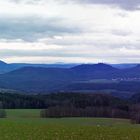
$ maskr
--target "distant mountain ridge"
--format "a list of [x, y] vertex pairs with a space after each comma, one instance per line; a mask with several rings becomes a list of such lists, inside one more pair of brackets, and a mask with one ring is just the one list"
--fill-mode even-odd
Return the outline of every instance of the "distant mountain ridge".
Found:
[[8, 64], [3, 61], [0, 61], [0, 66], [5, 65], [6, 65]]
[[[107, 83], [102, 85], [97, 83], [88, 83], [87, 81], [90, 81], [98, 79], [109, 79], [107, 80], [117, 79], [122, 78], [120, 79], [127, 78], [140, 78], [140, 65], [138, 65], [132, 68], [122, 69], [115, 68], [107, 64], [100, 63], [98, 64], [84, 64], [76, 66], [69, 68], [55, 68], [35, 67], [30, 67], [32, 66], [24, 67], [11, 71], [7, 73], [3, 74], [0, 75], [0, 88], [5, 89], [11, 89], [19, 91], [27, 92], [32, 93], [43, 93], [57, 91], [69, 90], [68, 86], [70, 85], [74, 87], [69, 87], [74, 90], [78, 88], [83, 90], [86, 89], [104, 89], [108, 88], [113, 90], [114, 89], [120, 89], [128, 91], [131, 87], [132, 89], [137, 90], [135, 89], [140, 90], [140, 85], [139, 87], [136, 81], [135, 85], [131, 82], [120, 82], [120, 84], [116, 83]], [[75, 83], [81, 82], [82, 81], [83, 83], [75, 87]], [[136, 84], [136, 87], [132, 88], [132, 84], [134, 87]], [[84, 81], [86, 81], [86, 84], [84, 84], [83, 80]]]
[[84, 72], [89, 71], [96, 71], [103, 70], [108, 71], [113, 70], [117, 70], [117, 68], [115, 68], [110, 65], [102, 63], [97, 63], [99, 64], [84, 64], [76, 66], [71, 69], [74, 69], [80, 71], [81, 70], [82, 71], [86, 71]]
[[[5, 61], [0, 61], [0, 74], [8, 73], [8, 72], [18, 69], [25, 67], [37, 67], [52, 68], [71, 68], [77, 66], [78, 66], [77, 68], [80, 66], [78, 65], [86, 66], [90, 65], [91, 66], [96, 64], [82, 64], [78, 63], [80, 64], [70, 63], [58, 63], [54, 64], [56, 63], [52, 64], [37, 64], [21, 63], [10, 63], [10, 64], [3, 62]], [[137, 64], [133, 64], [129, 63], [131, 64], [111, 64], [109, 65], [115, 68], [122, 69], [123, 69], [135, 67]], [[104, 63], [100, 63], [98, 64], [102, 64]]]
[[37, 67], [52, 68], [70, 68], [79, 64], [71, 64], [73, 63], [67, 64], [61, 64], [63, 63], [57, 64], [59, 63], [55, 64], [35, 64], [21, 63], [12, 63], [8, 64], [3, 61], [0, 61], [0, 74], [8, 73], [8, 72], [19, 69], [25, 67]]

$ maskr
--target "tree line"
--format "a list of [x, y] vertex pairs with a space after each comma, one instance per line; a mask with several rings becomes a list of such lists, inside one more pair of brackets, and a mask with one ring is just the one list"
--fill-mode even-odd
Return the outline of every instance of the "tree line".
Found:
[[46, 95], [39, 94], [37, 95], [16, 94], [13, 93], [0, 93], [0, 115], [6, 116], [6, 113], [4, 109], [42, 109], [40, 113], [41, 117], [98, 117], [119, 118], [125, 118], [130, 119], [134, 123], [140, 123], [140, 94], [135, 95], [129, 99], [121, 99], [117, 97], [112, 96], [108, 94], [95, 94], [75, 93], [54, 93]]
[[0, 108], [7, 109], [23, 109], [21, 108], [28, 109], [45, 109], [50, 107], [61, 106], [72, 106], [78, 108], [84, 108], [94, 106], [98, 106], [100, 107], [105, 106], [109, 106], [121, 108], [128, 108], [128, 102], [122, 99], [117, 98], [110, 95], [102, 94], [91, 94], [73, 93], [55, 93], [44, 95], [40, 94], [36, 95], [23, 94], [5, 93], [0, 93]]

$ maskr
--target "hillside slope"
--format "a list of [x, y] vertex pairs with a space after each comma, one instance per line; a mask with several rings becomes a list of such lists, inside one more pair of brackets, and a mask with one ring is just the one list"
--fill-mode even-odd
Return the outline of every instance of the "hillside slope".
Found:
[[[114, 83], [97, 83], [87, 82], [92, 80], [101, 79], [105, 79], [109, 80], [120, 78], [140, 78], [140, 67], [139, 65], [133, 68], [120, 70], [109, 65], [100, 63], [99, 64], [91, 65], [81, 65], [71, 68], [52, 68], [32, 67], [26, 67], [15, 70], [5, 74], [1, 74], [0, 77], [0, 88], [19, 90], [27, 92], [40, 92], [38, 93], [47, 92], [58, 91], [67, 89], [67, 90], [71, 89], [76, 90], [81, 90], [110, 89], [129, 91], [135, 91], [140, 89], [139, 86], [139, 81], [122, 81]], [[81, 83], [82, 81], [82, 84], [78, 84]]]

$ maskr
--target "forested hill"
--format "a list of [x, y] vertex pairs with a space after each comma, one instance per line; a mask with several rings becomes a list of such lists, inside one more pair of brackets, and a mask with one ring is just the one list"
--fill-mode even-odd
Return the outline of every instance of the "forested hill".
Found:
[[[115, 68], [109, 65], [101, 63], [97, 64], [91, 65], [90, 64], [86, 64], [77, 66], [70, 68], [54, 68], [32, 67], [26, 67], [22, 68], [3, 74], [0, 75], [0, 88], [7, 89], [17, 90], [26, 92], [31, 93], [45, 93], [54, 91], [75, 90], [97, 90], [102, 89], [100, 90], [108, 89], [122, 91], [136, 92], [140, 91], [140, 65], [138, 65], [132, 68], [126, 69], [121, 69]], [[109, 80], [109, 82], [95, 82], [97, 79], [102, 80], [102, 79]]]
[[34, 68], [38, 67], [51, 68], [70, 68], [77, 65], [79, 64], [74, 64], [70, 63], [68, 64], [66, 63], [62, 64], [64, 63], [49, 64], [37, 64], [23, 63], [8, 63], [10, 64], [3, 62], [5, 61], [0, 61], [0, 74], [8, 73], [8, 72], [19, 69], [25, 67], [36, 67]]
[[46, 95], [39, 95], [41, 94], [35, 95], [16, 94], [6, 93], [0, 93], [0, 108], [39, 108], [45, 108], [57, 106], [64, 106], [62, 107], [69, 106], [73, 106], [77, 108], [83, 108], [93, 106], [97, 106], [99, 107], [104, 106], [113, 107], [121, 105], [127, 105], [127, 101], [114, 97], [110, 95], [100, 94], [90, 94], [72, 93], [54, 93]]

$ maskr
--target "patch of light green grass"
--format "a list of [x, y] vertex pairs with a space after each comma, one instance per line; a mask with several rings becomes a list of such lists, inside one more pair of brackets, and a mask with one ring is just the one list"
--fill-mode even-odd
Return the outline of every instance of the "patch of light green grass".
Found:
[[53, 119], [49, 118], [45, 119], [39, 118], [39, 114], [40, 110], [7, 110], [8, 117], [5, 119], [0, 119], [0, 140], [140, 140], [140, 126], [138, 125], [134, 125], [130, 124], [128, 120], [116, 119], [94, 118], [59, 118]]

